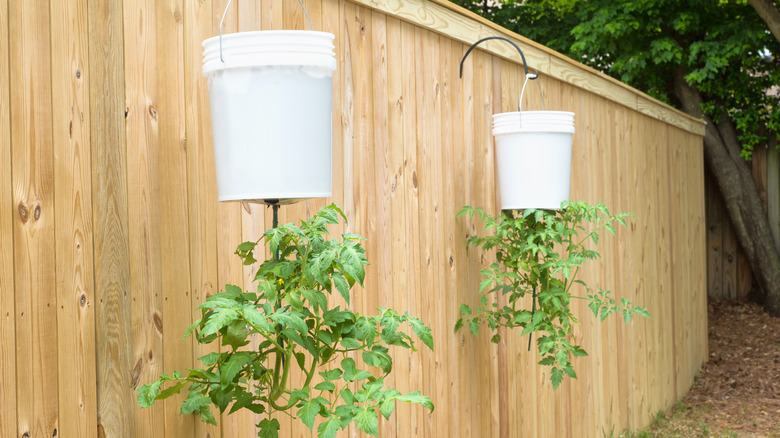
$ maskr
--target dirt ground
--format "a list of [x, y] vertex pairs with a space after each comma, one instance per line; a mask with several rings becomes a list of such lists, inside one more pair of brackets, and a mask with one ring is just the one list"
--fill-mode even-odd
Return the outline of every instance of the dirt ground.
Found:
[[690, 393], [665, 415], [659, 415], [648, 435], [660, 437], [780, 437], [780, 318], [772, 318], [755, 304], [726, 301], [717, 301], [709, 303], [709, 361], [704, 365]]

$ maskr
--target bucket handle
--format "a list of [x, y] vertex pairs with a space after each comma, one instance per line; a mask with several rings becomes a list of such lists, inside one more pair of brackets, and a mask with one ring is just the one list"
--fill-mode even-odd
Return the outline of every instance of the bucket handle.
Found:
[[[501, 40], [509, 43], [517, 50], [521, 57], [525, 74], [525, 80], [521, 89], [520, 100], [518, 104], [518, 112], [521, 112], [522, 99], [526, 85], [529, 80], [536, 80], [539, 76], [539, 71], [534, 69], [534, 73], [530, 73], [523, 53], [519, 46], [514, 42], [507, 38], [499, 36], [489, 36], [481, 39], [470, 46], [463, 57], [460, 63], [459, 77], [462, 77], [463, 65], [467, 57], [476, 46], [485, 41], [495, 39]], [[541, 85], [537, 82], [542, 99], [542, 106], [545, 110], [544, 96], [541, 89]]]
[[[224, 63], [225, 62], [223, 58], [222, 49], [222, 28], [229, 8], [233, 0], [229, 0], [222, 17], [219, 28], [219, 39], [220, 57], [220, 61]], [[302, 2], [302, 0], [298, 0], [298, 2], [302, 8], [309, 24], [311, 30], [314, 31], [313, 27], [312, 22], [306, 9]]]

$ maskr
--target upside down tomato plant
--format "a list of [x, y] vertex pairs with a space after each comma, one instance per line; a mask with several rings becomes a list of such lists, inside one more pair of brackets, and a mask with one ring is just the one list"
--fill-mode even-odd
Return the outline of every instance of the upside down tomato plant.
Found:
[[[204, 367], [165, 375], [139, 389], [138, 404], [145, 407], [186, 389], [189, 395], [180, 408], [183, 414], [197, 413], [204, 422], [216, 424], [210, 405], [231, 413], [243, 408], [265, 416], [258, 425], [260, 437], [278, 437], [280, 425], [272, 413], [292, 411], [311, 430], [319, 416], [318, 437], [328, 438], [355, 421], [357, 429], [377, 437], [379, 413], [388, 419], [397, 401], [418, 403], [432, 411], [434, 407], [429, 398], [417, 392], [406, 394], [385, 386], [384, 378], [391, 372], [393, 363], [388, 346], [415, 349], [413, 337], [400, 329], [403, 323], [429, 348], [433, 350], [433, 339], [429, 329], [417, 318], [388, 309], [379, 309], [379, 315], [367, 316], [329, 304], [329, 295], [337, 290], [349, 305], [352, 285], [363, 283], [367, 262], [360, 235], [346, 234], [340, 239], [327, 240], [327, 226], [337, 224], [344, 214], [337, 206], [329, 205], [299, 226], [285, 224], [267, 231], [258, 241], [241, 243], [236, 252], [246, 266], [256, 263], [254, 252], [263, 240], [277, 256], [262, 263], [255, 277], [258, 286], [256, 291], [244, 291], [237, 286], [227, 285], [224, 292], [210, 296], [200, 307], [203, 316], [186, 331], [185, 338], [191, 335], [200, 343], [208, 344], [219, 340], [223, 351], [200, 357]], [[305, 382], [297, 387], [290, 382], [291, 367], [298, 367], [305, 377]], [[256, 349], [244, 349], [252, 335], [259, 335], [260, 342]], [[359, 355], [361, 364], [353, 359]]]
[[[650, 317], [646, 309], [633, 305], [627, 298], [621, 298], [619, 306], [608, 290], [594, 291], [583, 281], [576, 278], [585, 262], [600, 257], [597, 251], [586, 246], [588, 241], [598, 245], [600, 231], [606, 231], [615, 236], [614, 224], [626, 225], [625, 218], [634, 216], [624, 213], [611, 215], [604, 204], [591, 205], [584, 202], [564, 202], [559, 211], [528, 209], [521, 211], [504, 210], [498, 217], [492, 217], [480, 208], [464, 207], [457, 215], [479, 216], [485, 226], [483, 236], [471, 236], [467, 243], [487, 251], [496, 249], [496, 262], [481, 271], [480, 298], [479, 305], [473, 308], [465, 303], [460, 305], [461, 318], [456, 321], [455, 332], [466, 325], [475, 336], [482, 324], [493, 331], [492, 342], [500, 342], [500, 327], [522, 329], [521, 336], [538, 332], [543, 333], [537, 340], [538, 353], [541, 358], [540, 365], [551, 366], [552, 388], [557, 388], [565, 375], [577, 378], [570, 357], [586, 356], [587, 352], [573, 341], [572, 330], [577, 321], [570, 309], [571, 298], [587, 299], [592, 312], [603, 321], [610, 314], [620, 312], [627, 323], [634, 314]], [[495, 300], [489, 305], [490, 298], [499, 294], [505, 296], [506, 304], [500, 307]], [[524, 307], [520, 302], [527, 294], [532, 296], [531, 308]], [[585, 290], [585, 296], [574, 295], [572, 291], [575, 284]]]

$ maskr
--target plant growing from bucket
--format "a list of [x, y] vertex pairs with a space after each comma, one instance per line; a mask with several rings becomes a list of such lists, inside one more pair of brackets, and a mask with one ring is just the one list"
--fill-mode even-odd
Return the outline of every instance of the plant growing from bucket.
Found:
[[[468, 239], [468, 245], [480, 247], [486, 252], [496, 250], [496, 262], [481, 271], [480, 297], [478, 305], [461, 304], [455, 331], [467, 326], [475, 336], [484, 324], [493, 332], [491, 342], [500, 342], [500, 328], [522, 328], [521, 335], [529, 334], [528, 350], [534, 333], [541, 333], [537, 343], [540, 365], [549, 366], [552, 386], [556, 390], [565, 376], [577, 377], [570, 358], [588, 355], [575, 341], [572, 332], [577, 321], [570, 308], [572, 298], [584, 299], [595, 316], [602, 320], [613, 313], [621, 313], [627, 324], [635, 313], [649, 318], [647, 310], [622, 297], [619, 304], [608, 290], [595, 291], [577, 277], [584, 264], [600, 256], [595, 247], [603, 230], [615, 236], [615, 224], [626, 225], [627, 213], [611, 214], [605, 205], [569, 201], [572, 140], [574, 129], [574, 113], [557, 111], [521, 111], [518, 104], [518, 111], [493, 115], [493, 122], [502, 211], [498, 216], [492, 216], [481, 208], [463, 207], [457, 216], [479, 217], [484, 225], [484, 236], [474, 235]], [[513, 45], [521, 55], [525, 71], [525, 81], [521, 90], [520, 103], [527, 83], [538, 78], [538, 73], [529, 73], [522, 50], [512, 41], [503, 37], [487, 37], [474, 43], [464, 55], [461, 66], [471, 51], [481, 42], [492, 39], [500, 39]], [[585, 289], [585, 295], [575, 295], [572, 289], [576, 285]], [[503, 296], [507, 303], [502, 306], [498, 305], [498, 296]], [[530, 309], [523, 301], [529, 294], [531, 298]]]
[[[246, 266], [256, 263], [255, 250], [268, 245], [274, 257], [261, 263], [255, 277], [258, 284], [256, 292], [226, 284], [225, 291], [211, 296], [199, 306], [202, 316], [185, 333], [203, 345], [219, 341], [222, 350], [199, 358], [203, 367], [173, 372], [139, 388], [138, 404], [144, 408], [184, 390], [188, 395], [180, 409], [183, 414], [197, 414], [206, 423], [217, 424], [211, 406], [223, 413], [245, 409], [265, 417], [257, 424], [259, 437], [278, 437], [281, 426], [273, 413], [293, 414], [311, 430], [318, 421], [318, 438], [331, 438], [352, 423], [366, 434], [378, 436], [379, 415], [389, 418], [397, 402], [417, 403], [433, 411], [433, 402], [418, 392], [404, 394], [386, 386], [384, 379], [392, 370], [391, 346], [415, 350], [415, 340], [405, 331], [411, 331], [426, 346], [433, 350], [433, 336], [420, 319], [391, 309], [379, 309], [379, 315], [364, 315], [334, 305], [330, 297], [337, 292], [349, 306], [353, 285], [362, 285], [367, 262], [361, 236], [347, 233], [339, 239], [328, 239], [328, 226], [347, 218], [340, 208], [331, 204], [298, 226], [291, 224], [278, 225], [278, 207], [304, 199], [331, 196], [331, 82], [336, 63], [333, 51], [334, 34], [312, 31], [259, 31], [222, 35], [222, 22], [219, 36], [204, 41], [203, 75], [208, 77], [219, 201], [242, 201], [263, 203], [273, 207], [273, 227], [255, 242], [243, 242], [235, 251]], [[306, 381], [296, 386], [289, 370], [297, 368]], [[258, 347], [249, 350], [250, 337], [260, 338]]]

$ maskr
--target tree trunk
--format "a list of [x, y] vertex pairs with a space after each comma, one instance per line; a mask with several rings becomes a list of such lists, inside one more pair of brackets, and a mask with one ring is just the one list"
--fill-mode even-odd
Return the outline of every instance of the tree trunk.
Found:
[[780, 11], [777, 6], [773, 2], [772, 0], [748, 0], [751, 5], [767, 25], [776, 39], [780, 42]]
[[701, 109], [702, 97], [696, 88], [686, 83], [683, 70], [678, 70], [673, 77], [674, 93], [682, 104], [682, 110], [692, 116], [703, 119], [707, 124], [704, 142], [704, 152], [705, 160], [716, 180], [739, 241], [761, 290], [768, 311], [774, 316], [780, 316], [780, 255], [773, 239], [766, 214], [750, 169], [747, 163], [740, 155], [741, 149], [734, 126], [725, 113], [716, 125]]

